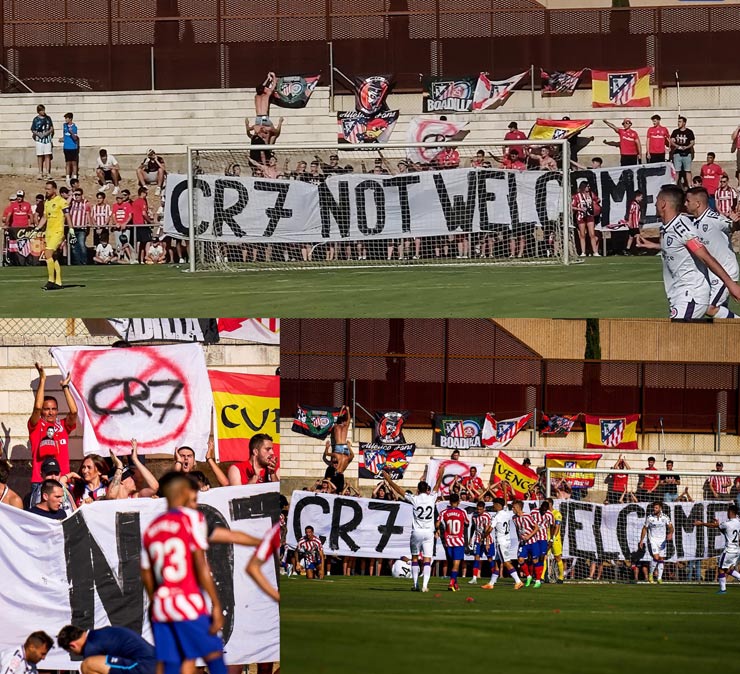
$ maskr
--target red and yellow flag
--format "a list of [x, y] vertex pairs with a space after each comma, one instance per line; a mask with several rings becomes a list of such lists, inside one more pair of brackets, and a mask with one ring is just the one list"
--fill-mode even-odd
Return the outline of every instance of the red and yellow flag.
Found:
[[640, 414], [620, 416], [600, 417], [584, 414], [584, 418], [586, 429], [586, 448], [637, 450], [637, 424]]
[[537, 118], [535, 123], [530, 130], [528, 138], [536, 140], [556, 140], [569, 138], [575, 134], [582, 131], [588, 127], [594, 122], [590, 119], [568, 120], [561, 120]]
[[652, 72], [652, 67], [647, 67], [624, 71], [614, 72], [592, 70], [592, 107], [598, 108], [607, 107], [647, 107], [651, 106], [650, 85], [650, 76]]
[[587, 469], [597, 468], [602, 454], [549, 453], [545, 455], [545, 466], [549, 468], [571, 468], [575, 471], [567, 473], [557, 473], [553, 474], [554, 479], [564, 478], [571, 487], [586, 488], [594, 487], [595, 478], [595, 474], [587, 472]]
[[208, 370], [214, 402], [215, 430], [219, 462], [246, 461], [249, 456], [249, 441], [256, 433], [266, 433], [273, 438], [275, 454], [279, 457], [279, 433], [278, 428], [280, 384], [280, 376], [246, 374]]
[[525, 497], [533, 485], [537, 483], [538, 479], [536, 472], [522, 465], [502, 451], [500, 451], [494, 464], [493, 471], [492, 480], [494, 484], [503, 481], [508, 482], [512, 489], [515, 497], [520, 499]]

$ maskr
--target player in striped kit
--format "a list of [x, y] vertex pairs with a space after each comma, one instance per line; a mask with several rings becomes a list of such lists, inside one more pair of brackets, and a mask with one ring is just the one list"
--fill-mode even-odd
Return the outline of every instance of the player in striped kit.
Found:
[[[709, 208], [709, 196], [704, 187], [689, 189], [686, 195], [686, 209], [694, 218], [693, 223], [700, 241], [721, 265], [725, 271], [734, 281], [738, 280], [739, 269], [736, 255], [732, 247], [730, 239], [733, 229], [733, 222], [715, 211]], [[717, 318], [736, 318], [735, 314], [728, 309], [729, 294], [727, 289], [720, 278], [709, 270], [709, 279], [711, 287], [710, 303], [707, 314]]]
[[496, 564], [495, 555], [495, 547], [492, 536], [493, 526], [492, 521], [493, 519], [492, 514], [486, 511], [486, 505], [484, 501], [478, 501], [476, 505], [476, 511], [472, 516], [473, 532], [474, 554], [474, 559], [473, 574], [469, 584], [476, 584], [480, 574], [481, 558], [484, 554], [492, 566]]
[[493, 505], [494, 515], [492, 521], [496, 551], [496, 558], [500, 563], [500, 567], [492, 566], [492, 576], [489, 584], [483, 585], [481, 589], [488, 590], [494, 589], [499, 577], [499, 572], [508, 571], [515, 582], [514, 591], [525, 587], [512, 562], [515, 556], [512, 546], [511, 532], [512, 520], [514, 516], [513, 512], [505, 507], [505, 501], [500, 498], [493, 498]]
[[305, 536], [297, 541], [296, 551], [303, 564], [307, 579], [314, 579], [318, 573], [319, 580], [324, 578], [324, 555], [323, 546], [321, 540], [315, 536], [314, 529], [311, 525], [305, 527]]
[[[193, 493], [199, 492], [199, 484], [192, 475], [180, 472], [169, 472], [159, 480], [160, 489], [167, 501], [168, 510], [153, 521], [144, 532], [141, 559], [142, 580], [151, 604], [151, 618], [159, 674], [180, 674], [182, 666], [193, 667], [196, 659], [203, 658], [211, 674], [228, 674], [223, 658], [223, 643], [220, 633], [224, 621], [221, 603], [205, 555], [208, 548], [207, 527], [203, 514], [189, 507]], [[210, 616], [203, 593], [207, 593], [212, 605]]]
[[532, 537], [530, 545], [534, 562], [535, 576], [535, 588], [541, 587], [543, 576], [545, 559], [547, 555], [548, 547], [550, 540], [550, 531], [554, 521], [553, 515], [550, 511], [550, 504], [545, 500], [540, 505], [538, 510], [533, 511], [530, 515], [538, 527], [537, 531]]
[[251, 577], [261, 590], [275, 601], [279, 603], [280, 599], [278, 590], [269, 581], [262, 571], [262, 566], [267, 563], [272, 561], [275, 555], [279, 552], [281, 544], [281, 523], [277, 522], [267, 533], [257, 548], [254, 554], [248, 563], [246, 569], [247, 574]]
[[740, 562], [740, 518], [738, 518], [738, 506], [733, 504], [728, 507], [727, 513], [728, 519], [721, 524], [716, 520], [709, 522], [695, 521], [694, 525], [703, 527], [719, 529], [725, 538], [725, 548], [719, 559], [718, 565], [719, 569], [718, 579], [720, 588], [718, 593], [723, 595], [726, 591], [726, 572], [730, 573], [736, 580], [740, 581], [740, 572], [737, 568]]
[[649, 582], [654, 583], [654, 574], [657, 565], [657, 582], [661, 585], [668, 541], [672, 540], [674, 528], [667, 515], [663, 511], [661, 502], [653, 502], [652, 507], [652, 514], [648, 513], [640, 536], [639, 547], [643, 549], [647, 535], [648, 551], [651, 556]]
[[719, 186], [715, 194], [716, 211], [729, 218], [735, 211], [738, 196], [736, 190], [729, 185], [729, 177], [725, 172], [720, 178]]
[[532, 515], [524, 513], [522, 501], [518, 499], [512, 502], [512, 509], [514, 513], [514, 521], [517, 531], [519, 539], [518, 562], [521, 571], [526, 577], [525, 585], [529, 587], [532, 581], [531, 568], [529, 561], [531, 558], [533, 564], [537, 557], [537, 546], [533, 544], [533, 540], [540, 527], [535, 521]]
[[453, 591], [459, 591], [458, 580], [460, 562], [464, 559], [465, 543], [465, 535], [469, 522], [467, 514], [459, 506], [460, 499], [458, 494], [453, 493], [449, 497], [449, 507], [440, 514], [436, 529], [438, 534], [442, 536], [448, 560], [451, 564], [450, 579], [448, 590]]

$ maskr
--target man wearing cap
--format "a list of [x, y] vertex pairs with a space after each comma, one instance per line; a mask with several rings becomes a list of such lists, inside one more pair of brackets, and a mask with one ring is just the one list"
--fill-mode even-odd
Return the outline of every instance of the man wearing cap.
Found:
[[[335, 152], [329, 156], [329, 164], [321, 163], [321, 168], [324, 174], [328, 175], [335, 174], [342, 174], [346, 172], [344, 168], [339, 165], [339, 157]], [[321, 160], [321, 159], [317, 154], [316, 159]]]
[[669, 145], [670, 134], [665, 126], [661, 126], [661, 116], [656, 114], [651, 117], [652, 126], [647, 129], [647, 163], [662, 163], [666, 161], [666, 150]]
[[145, 187], [149, 184], [155, 184], [156, 188], [155, 195], [160, 196], [166, 174], [166, 168], [164, 159], [156, 154], [155, 149], [148, 149], [147, 154], [137, 169], [137, 176], [139, 183], [139, 187]]
[[[63, 494], [61, 508], [67, 516], [72, 515], [76, 509], [74, 499], [67, 486], [69, 479], [74, 478], [81, 479], [76, 473], [72, 472], [62, 475], [60, 465], [57, 459], [53, 457], [46, 457], [41, 465], [41, 476], [43, 480], [54, 480], [60, 483], [63, 488]], [[41, 492], [39, 488], [30, 494], [29, 508], [36, 506], [41, 500]]]
[[[506, 141], [515, 141], [526, 140], [527, 138], [526, 134], [522, 131], [518, 129], [518, 124], [513, 121], [508, 124], [509, 131], [505, 134], [504, 139]], [[520, 146], [521, 156], [522, 158], [528, 154], [528, 148], [525, 146]], [[511, 148], [506, 147], [505, 150], [505, 154], [508, 154]]]
[[[638, 133], [632, 127], [632, 120], [625, 118], [622, 123], [621, 129], [607, 120], [603, 120], [606, 125], [619, 135], [620, 163], [621, 166], [629, 166], [639, 164], [642, 156], [641, 145]], [[610, 144], [606, 139], [604, 144]]]
[[113, 230], [114, 236], [114, 246], [116, 247], [121, 243], [120, 239], [121, 235], [126, 236], [126, 242], [128, 241], [127, 232], [127, 226], [133, 221], [133, 209], [128, 199], [127, 189], [115, 195], [116, 202], [111, 206], [111, 215], [110, 224]]
[[717, 500], [729, 500], [729, 494], [732, 483], [731, 477], [723, 472], [723, 462], [719, 461], [716, 464], [716, 470], [709, 479], [709, 486], [712, 494], [711, 498]]

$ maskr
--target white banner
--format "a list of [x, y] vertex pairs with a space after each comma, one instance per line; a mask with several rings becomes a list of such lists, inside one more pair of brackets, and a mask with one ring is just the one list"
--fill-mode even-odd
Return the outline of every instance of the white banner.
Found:
[[[83, 506], [71, 517], [60, 523], [0, 503], [0, 538], [7, 544], [0, 546], [0, 603], [3, 613], [3, 628], [0, 632], [0, 650], [19, 646], [32, 631], [44, 630], [54, 638], [63, 625], [72, 623], [84, 628], [98, 628], [110, 625], [129, 627], [151, 642], [152, 638], [144, 590], [140, 578], [141, 537], [148, 524], [166, 509], [165, 499], [135, 499], [97, 502]], [[279, 610], [277, 604], [257, 587], [244, 570], [255, 549], [238, 546], [213, 545], [207, 555], [225, 612], [224, 636], [226, 661], [230, 664], [279, 661]], [[262, 538], [279, 518], [278, 485], [265, 484], [213, 489], [200, 494], [201, 509], [209, 522]], [[66, 652], [55, 647], [43, 663], [44, 669], [78, 669], [79, 661], [71, 662]], [[276, 585], [275, 566], [268, 563], [262, 569], [271, 582]]]
[[274, 345], [280, 345], [280, 318], [218, 318], [218, 324], [219, 336], [223, 338], [234, 339], [263, 344]]
[[[324, 554], [396, 559], [410, 555], [411, 505], [403, 501], [386, 501], [295, 491], [291, 499], [287, 543], [294, 548], [306, 525], [311, 525], [324, 544]], [[569, 500], [555, 503], [563, 515], [562, 533], [563, 557], [606, 560], [627, 559], [637, 550], [641, 531], [649, 504], [605, 505]], [[727, 503], [710, 502], [676, 503], [667, 504], [667, 514], [675, 526], [674, 540], [668, 543], [666, 560], [681, 561], [719, 556], [723, 547], [723, 537], [719, 531], [695, 527], [694, 520], [709, 521], [715, 518], [722, 522], [726, 517]], [[435, 559], [444, 559], [444, 550], [438, 541], [435, 546]], [[463, 502], [459, 505], [471, 515], [475, 509], [475, 503]], [[525, 511], [529, 512], [539, 505], [533, 501], [525, 504]], [[512, 543], [516, 549], [516, 534], [512, 529]], [[466, 544], [471, 539], [469, 530], [466, 534]], [[441, 510], [447, 506], [441, 501]], [[493, 507], [487, 503], [487, 511]]]
[[430, 458], [426, 470], [426, 480], [433, 489], [436, 484], [441, 471], [443, 476], [439, 489], [439, 493], [445, 495], [449, 493], [449, 488], [456, 477], [462, 479], [469, 476], [471, 468], [476, 468], [478, 476], [481, 476], [483, 468], [483, 463], [477, 463], [466, 461], [457, 461], [450, 459], [444, 459]]
[[195, 318], [110, 318], [109, 322], [121, 338], [131, 343], [156, 340], [167, 341], [204, 342], [203, 330], [199, 319]]
[[107, 457], [111, 448], [120, 453], [130, 449], [130, 440], [136, 437], [141, 454], [162, 453], [172, 454], [177, 446], [187, 445], [194, 449], [197, 461], [204, 461], [211, 423], [212, 396], [202, 347], [198, 343], [124, 348], [92, 347], [53, 347], [50, 351], [64, 376], [72, 371], [71, 390], [77, 403], [83, 427], [83, 454], [97, 453]]
[[[544, 224], [559, 218], [561, 199], [560, 174], [552, 172], [462, 168], [439, 171], [427, 171], [388, 176], [353, 174], [331, 175], [319, 187], [298, 181], [200, 175], [195, 178], [197, 213], [196, 235], [199, 239], [232, 242], [257, 242], [316, 243], [326, 240], [379, 240], [507, 229], [520, 223]], [[164, 232], [174, 238], [187, 238], [189, 218], [186, 175], [168, 175]]]

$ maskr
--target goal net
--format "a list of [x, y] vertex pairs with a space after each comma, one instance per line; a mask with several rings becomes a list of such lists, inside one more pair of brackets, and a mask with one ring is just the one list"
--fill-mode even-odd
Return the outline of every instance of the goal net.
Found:
[[233, 270], [428, 264], [566, 263], [574, 258], [566, 236], [571, 221], [568, 142], [560, 139], [535, 148], [527, 140], [503, 143], [437, 142], [433, 144], [337, 145], [256, 145], [244, 147], [188, 148], [188, 175], [169, 175], [166, 195], [165, 228], [168, 235], [190, 241], [192, 271], [215, 269]]
[[[612, 582], [645, 582], [658, 571], [652, 552], [665, 559], [662, 580], [666, 582], [714, 582], [717, 577], [717, 561], [724, 547], [724, 537], [718, 529], [697, 526], [696, 522], [725, 521], [729, 504], [736, 503], [740, 484], [731, 474], [660, 469], [655, 471], [619, 469], [584, 469], [546, 468], [546, 492], [553, 498], [563, 517], [562, 530], [563, 552], [567, 580], [592, 580]], [[654, 514], [656, 501], [674, 529], [672, 535], [666, 538], [664, 547], [659, 546], [663, 537], [659, 527], [655, 535], [646, 534], [641, 548], [640, 542], [647, 515]]]

